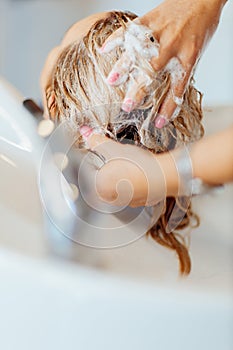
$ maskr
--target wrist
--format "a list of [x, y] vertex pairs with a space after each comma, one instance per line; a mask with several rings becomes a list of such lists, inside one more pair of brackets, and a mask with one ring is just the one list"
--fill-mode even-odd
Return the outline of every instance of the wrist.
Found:
[[166, 185], [166, 196], [169, 197], [175, 197], [178, 195], [179, 183], [179, 177], [178, 170], [175, 163], [173, 154], [174, 150], [173, 152], [167, 152], [156, 156], [157, 160], [159, 163], [164, 176], [165, 181]]

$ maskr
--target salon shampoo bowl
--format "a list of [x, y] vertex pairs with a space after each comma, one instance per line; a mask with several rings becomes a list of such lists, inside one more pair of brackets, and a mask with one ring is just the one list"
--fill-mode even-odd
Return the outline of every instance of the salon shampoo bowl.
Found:
[[[233, 344], [232, 333], [233, 304], [231, 295], [232, 289], [213, 285], [211, 289], [202, 283], [203, 277], [198, 278], [193, 282], [177, 281], [172, 278], [160, 278], [158, 272], [156, 278], [138, 278], [134, 267], [129, 270], [130, 260], [137, 256], [142, 265], [152, 251], [139, 244], [139, 252], [135, 253], [133, 246], [121, 250], [124, 266], [121, 271], [121, 263], [119, 258], [115, 263], [119, 268], [118, 273], [114, 273], [114, 263], [110, 259], [118, 254], [115, 249], [107, 254], [98, 269], [98, 261], [100, 254], [90, 249], [80, 249], [80, 255], [75, 263], [72, 244], [61, 238], [54, 241], [44, 223], [44, 216], [39, 194], [37, 175], [41, 156], [45, 143], [37, 134], [37, 122], [22, 106], [22, 97], [5, 80], [0, 79], [0, 212], [1, 218], [0, 241], [0, 349], [7, 350], [76, 349], [85, 350], [122, 349], [149, 349], [170, 350], [193, 349], [230, 350]], [[153, 254], [158, 256], [157, 266], [152, 266], [156, 277], [156, 269], [163, 264], [160, 252], [153, 247]], [[84, 265], [84, 253], [94, 257], [88, 267]], [[79, 254], [79, 249], [74, 251]]]

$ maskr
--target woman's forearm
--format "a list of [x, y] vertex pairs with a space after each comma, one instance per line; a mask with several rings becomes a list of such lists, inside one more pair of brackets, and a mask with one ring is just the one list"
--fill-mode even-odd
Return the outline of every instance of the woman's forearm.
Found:
[[[217, 185], [227, 183], [233, 181], [233, 125], [231, 128], [205, 138], [195, 143], [191, 146], [190, 153], [193, 171], [193, 178], [198, 177], [205, 183], [211, 185]], [[157, 158], [164, 173], [167, 187], [167, 196], [177, 196], [179, 185], [179, 176], [175, 161], [180, 151], [179, 149], [160, 155]]]
[[193, 173], [194, 177], [199, 177], [205, 182], [211, 185], [216, 185], [233, 181], [233, 126], [231, 128], [208, 137], [198, 142], [192, 147], [191, 152], [191, 156], [193, 167]]

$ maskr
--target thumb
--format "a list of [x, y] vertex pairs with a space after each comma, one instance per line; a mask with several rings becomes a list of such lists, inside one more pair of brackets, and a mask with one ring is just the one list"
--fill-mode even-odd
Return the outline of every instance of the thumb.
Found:
[[90, 149], [94, 149], [98, 146], [109, 140], [106, 136], [96, 133], [95, 130], [88, 126], [85, 125], [80, 128], [80, 132], [87, 145]]
[[123, 28], [119, 28], [107, 38], [103, 44], [99, 49], [99, 52], [102, 53], [108, 53], [110, 52], [117, 47], [122, 45], [124, 41], [124, 33]]
[[98, 151], [100, 153], [107, 159], [111, 159], [113, 156], [121, 150], [118, 149], [122, 146], [120, 144], [106, 136], [95, 132], [97, 131], [85, 125], [80, 128], [80, 132], [87, 146], [92, 150]]

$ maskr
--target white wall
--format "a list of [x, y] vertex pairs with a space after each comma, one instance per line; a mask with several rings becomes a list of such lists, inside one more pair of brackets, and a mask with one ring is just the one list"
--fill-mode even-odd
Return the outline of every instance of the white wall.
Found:
[[215, 34], [200, 61], [196, 76], [197, 86], [204, 92], [205, 102], [210, 105], [216, 105], [233, 104], [233, 51], [233, 2], [229, 1], [223, 11], [219, 26]]
[[[8, 79], [22, 91], [25, 96], [33, 97], [39, 99], [39, 89], [38, 84], [39, 74], [48, 51], [59, 42], [66, 29], [73, 23], [79, 19], [92, 13], [104, 10], [115, 9], [128, 9], [138, 14], [142, 14], [148, 11], [157, 5], [161, 1], [149, 0], [145, 1], [137, 0], [133, 2], [130, 0], [100, 0], [98, 1], [92, 0], [0, 0], [0, 74], [4, 75]], [[224, 9], [221, 22], [217, 31], [200, 62], [196, 76], [196, 84], [199, 89], [204, 92], [204, 102], [208, 105], [233, 104], [233, 91], [232, 87], [233, 79], [233, 4], [230, 0]]]

